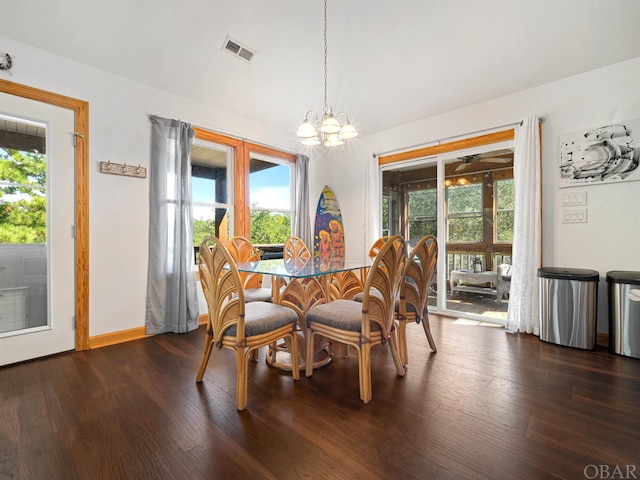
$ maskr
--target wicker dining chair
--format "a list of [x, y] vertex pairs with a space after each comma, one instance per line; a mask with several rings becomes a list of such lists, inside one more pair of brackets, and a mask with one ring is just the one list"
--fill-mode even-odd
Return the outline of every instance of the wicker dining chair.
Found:
[[[264, 277], [260, 274], [245, 272], [239, 272], [243, 287], [245, 302], [262, 301], [269, 302], [273, 299], [271, 289], [262, 287]], [[257, 249], [253, 245], [250, 240], [242, 236], [234, 236], [227, 241], [226, 247], [236, 264], [246, 262], [260, 261], [260, 255]]]
[[[285, 243], [283, 250], [283, 258], [285, 269], [290, 270], [297, 271], [305, 267], [311, 258], [311, 253], [302, 239], [296, 236], [289, 236]], [[289, 295], [282, 296], [289, 282], [285, 277], [276, 277], [272, 282], [272, 288], [276, 288], [278, 292], [278, 298], [298, 309], [298, 311], [302, 311], [303, 307], [300, 303], [293, 304], [297, 300]], [[285, 351], [289, 352], [288, 342], [282, 341], [270, 345], [268, 350], [266, 359], [268, 364], [283, 367], [277, 358], [278, 352]], [[299, 345], [299, 354], [303, 355], [304, 344], [298, 335]], [[305, 284], [305, 279], [299, 281]], [[283, 368], [289, 369], [288, 366]], [[292, 284], [291, 288], [295, 287]]]
[[374, 259], [379, 251], [384, 245], [387, 241], [391, 237], [387, 235], [388, 236], [383, 236], [377, 239], [372, 245], [368, 253], [369, 258]]
[[289, 236], [284, 245], [283, 252], [283, 257], [285, 261], [293, 259], [307, 260], [311, 258], [311, 253], [309, 249], [302, 239], [296, 236]]
[[273, 303], [257, 301], [245, 303], [243, 286], [233, 258], [224, 245], [215, 237], [205, 237], [200, 248], [199, 264], [200, 280], [208, 308], [208, 316], [204, 352], [196, 379], [197, 383], [201, 382], [214, 346], [219, 349], [226, 348], [236, 352], [236, 408], [243, 411], [247, 405], [248, 381], [248, 366], [249, 358], [253, 351], [284, 338], [291, 349], [292, 373], [294, 380], [299, 380], [297, 345], [295, 339], [297, 322], [300, 318], [294, 309]]
[[367, 275], [362, 303], [352, 300], [339, 299], [311, 307], [306, 314], [306, 377], [311, 376], [313, 372], [314, 336], [318, 335], [354, 347], [358, 353], [360, 398], [366, 404], [372, 399], [370, 358], [372, 346], [388, 344], [399, 376], [404, 376], [405, 371], [399, 354], [394, 322], [395, 300], [398, 294], [406, 260], [405, 240], [398, 234], [388, 239], [380, 249]]
[[413, 321], [417, 323], [422, 323], [428, 342], [432, 351], [437, 352], [437, 348], [430, 329], [428, 309], [428, 292], [431, 285], [437, 262], [438, 252], [438, 245], [435, 236], [427, 235], [419, 240], [411, 252], [405, 269], [403, 282], [401, 286], [396, 318], [398, 322], [398, 340], [400, 355], [404, 366], [408, 364], [408, 358], [406, 332], [406, 326], [408, 322]]

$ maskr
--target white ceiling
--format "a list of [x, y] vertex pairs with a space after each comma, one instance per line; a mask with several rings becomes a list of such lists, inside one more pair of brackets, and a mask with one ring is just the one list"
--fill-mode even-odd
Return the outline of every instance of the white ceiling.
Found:
[[[640, 0], [328, 0], [328, 103], [337, 111], [345, 111], [363, 135], [640, 56]], [[321, 110], [323, 90], [323, 4], [321, 0], [153, 0], [0, 0], [0, 35], [171, 92], [286, 131], [294, 131], [308, 109]], [[235, 57], [220, 48], [227, 35], [258, 52], [250, 64]]]

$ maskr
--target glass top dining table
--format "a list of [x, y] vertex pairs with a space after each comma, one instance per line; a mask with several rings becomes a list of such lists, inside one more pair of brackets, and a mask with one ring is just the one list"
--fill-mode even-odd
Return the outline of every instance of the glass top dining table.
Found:
[[[338, 298], [353, 298], [354, 293], [361, 290], [368, 270], [372, 262], [370, 258], [334, 258], [328, 261], [310, 259], [291, 258], [287, 259], [273, 259], [250, 262], [243, 262], [236, 264], [238, 271], [272, 276], [272, 302], [279, 303], [283, 300], [295, 304], [304, 312], [319, 301], [329, 302]], [[269, 347], [266, 363], [285, 370], [291, 370], [291, 362], [287, 358], [286, 346]], [[331, 348], [321, 344], [314, 356], [314, 368], [325, 365], [332, 360]], [[297, 335], [300, 339], [300, 347], [304, 353], [304, 342], [302, 338], [304, 330], [304, 322], [300, 321], [300, 330]], [[300, 369], [304, 369], [304, 355], [300, 354]]]
[[298, 258], [293, 258], [289, 259], [275, 259], [263, 260], [252, 262], [243, 262], [236, 264], [238, 271], [282, 277], [295, 278], [308, 278], [361, 269], [365, 269], [371, 267], [371, 259], [355, 258], [335, 258], [328, 261], [324, 261], [317, 259], [312, 259], [305, 260]]

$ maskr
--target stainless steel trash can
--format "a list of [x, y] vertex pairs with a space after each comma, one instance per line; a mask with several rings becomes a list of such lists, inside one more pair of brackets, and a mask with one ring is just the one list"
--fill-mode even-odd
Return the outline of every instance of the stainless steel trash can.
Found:
[[608, 293], [609, 333], [609, 347], [610, 351], [617, 354], [636, 358], [640, 358], [640, 271], [611, 271], [606, 274]]
[[596, 339], [597, 292], [599, 280], [599, 273], [593, 270], [550, 267], [542, 267], [538, 271], [540, 295], [540, 340], [555, 344], [584, 349], [595, 349]]

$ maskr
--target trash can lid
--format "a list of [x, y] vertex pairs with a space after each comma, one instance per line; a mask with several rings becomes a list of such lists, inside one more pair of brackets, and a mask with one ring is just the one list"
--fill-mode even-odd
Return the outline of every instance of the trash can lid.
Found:
[[569, 280], [594, 281], [599, 281], [599, 272], [594, 270], [570, 268], [554, 267], [541, 267], [538, 271], [538, 277], [545, 278], [549, 278]]
[[640, 271], [608, 271], [606, 277], [608, 282], [616, 283], [633, 284], [640, 285]]

